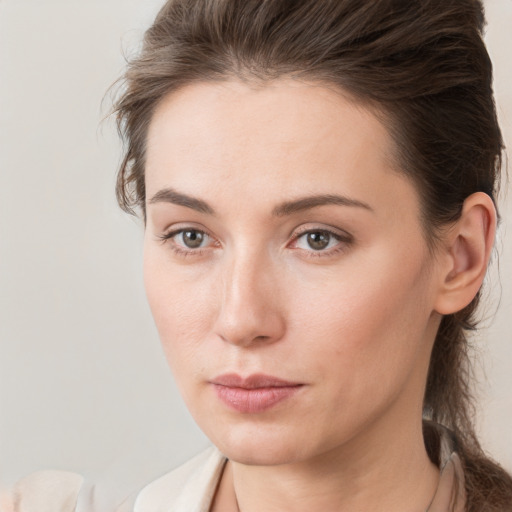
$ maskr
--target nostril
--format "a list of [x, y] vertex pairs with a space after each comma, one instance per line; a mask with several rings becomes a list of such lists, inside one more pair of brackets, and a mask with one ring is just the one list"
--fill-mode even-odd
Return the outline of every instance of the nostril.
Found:
[[257, 346], [270, 343], [275, 340], [276, 341], [282, 337], [282, 329], [274, 327], [268, 324], [267, 329], [272, 329], [272, 333], [266, 334], [258, 334], [257, 331], [265, 329], [265, 323], [260, 324], [260, 329], [247, 327], [246, 329], [230, 329], [226, 326], [223, 328], [217, 329], [217, 335], [223, 342], [246, 347], [253, 346]]

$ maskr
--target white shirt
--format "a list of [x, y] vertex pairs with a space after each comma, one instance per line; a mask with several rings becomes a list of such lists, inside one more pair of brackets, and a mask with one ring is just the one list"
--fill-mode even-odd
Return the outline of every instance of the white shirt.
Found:
[[[212, 502], [226, 463], [227, 459], [216, 447], [210, 447], [183, 465], [149, 484], [137, 496], [133, 512], [209, 512]], [[73, 473], [58, 471], [44, 471], [30, 475], [19, 482], [14, 489], [14, 499], [10, 506], [0, 512], [104, 512], [96, 510], [91, 501], [92, 487], [84, 483], [83, 478]], [[437, 490], [427, 512], [464, 512], [465, 500], [464, 475], [459, 457], [453, 450], [451, 441], [447, 433], [441, 431], [439, 456], [441, 473]], [[130, 499], [116, 511], [132, 512]]]

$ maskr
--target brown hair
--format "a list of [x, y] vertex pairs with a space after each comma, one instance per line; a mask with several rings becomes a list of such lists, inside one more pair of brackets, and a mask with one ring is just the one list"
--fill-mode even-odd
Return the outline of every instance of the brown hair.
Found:
[[[285, 76], [334, 84], [366, 104], [377, 106], [394, 140], [399, 169], [412, 179], [420, 192], [425, 230], [429, 244], [435, 244], [438, 228], [459, 218], [465, 198], [480, 190], [495, 199], [499, 181], [503, 146], [492, 94], [492, 66], [483, 42], [484, 13], [480, 0], [168, 0], [146, 34], [141, 54], [130, 63], [124, 77], [125, 89], [116, 105], [119, 129], [126, 142], [126, 152], [119, 171], [116, 192], [121, 207], [132, 214], [137, 207], [145, 217], [144, 165], [147, 130], [155, 108], [164, 96], [191, 82], [236, 79], [265, 81]], [[512, 478], [498, 465], [485, 456], [475, 435], [467, 332], [476, 327], [475, 312], [479, 299], [479, 295], [463, 311], [443, 317], [433, 348], [424, 401], [424, 417], [449, 427], [454, 433], [465, 469], [468, 511], [512, 510]], [[425, 423], [425, 443], [432, 461], [437, 462], [435, 432]]]

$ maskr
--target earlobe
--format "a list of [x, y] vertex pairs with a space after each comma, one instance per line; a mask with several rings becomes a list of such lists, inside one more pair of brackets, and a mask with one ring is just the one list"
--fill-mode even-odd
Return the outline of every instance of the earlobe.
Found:
[[482, 192], [478, 192], [468, 197], [464, 203], [462, 213], [456, 223], [447, 232], [443, 247], [444, 255], [441, 259], [443, 263], [440, 278], [440, 285], [435, 307], [436, 312], [445, 315], [454, 313], [461, 310], [471, 302], [480, 288], [484, 278], [494, 242], [497, 215], [493, 202], [489, 196]]

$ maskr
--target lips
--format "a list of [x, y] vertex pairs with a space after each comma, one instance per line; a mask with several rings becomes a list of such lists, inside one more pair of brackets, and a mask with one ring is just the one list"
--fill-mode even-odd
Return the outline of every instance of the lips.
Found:
[[291, 382], [276, 377], [260, 374], [255, 374], [244, 378], [236, 374], [225, 374], [212, 379], [211, 383], [219, 399], [231, 409], [235, 410], [241, 413], [261, 413], [273, 407], [283, 401], [290, 398], [294, 395], [303, 387], [302, 383]]

